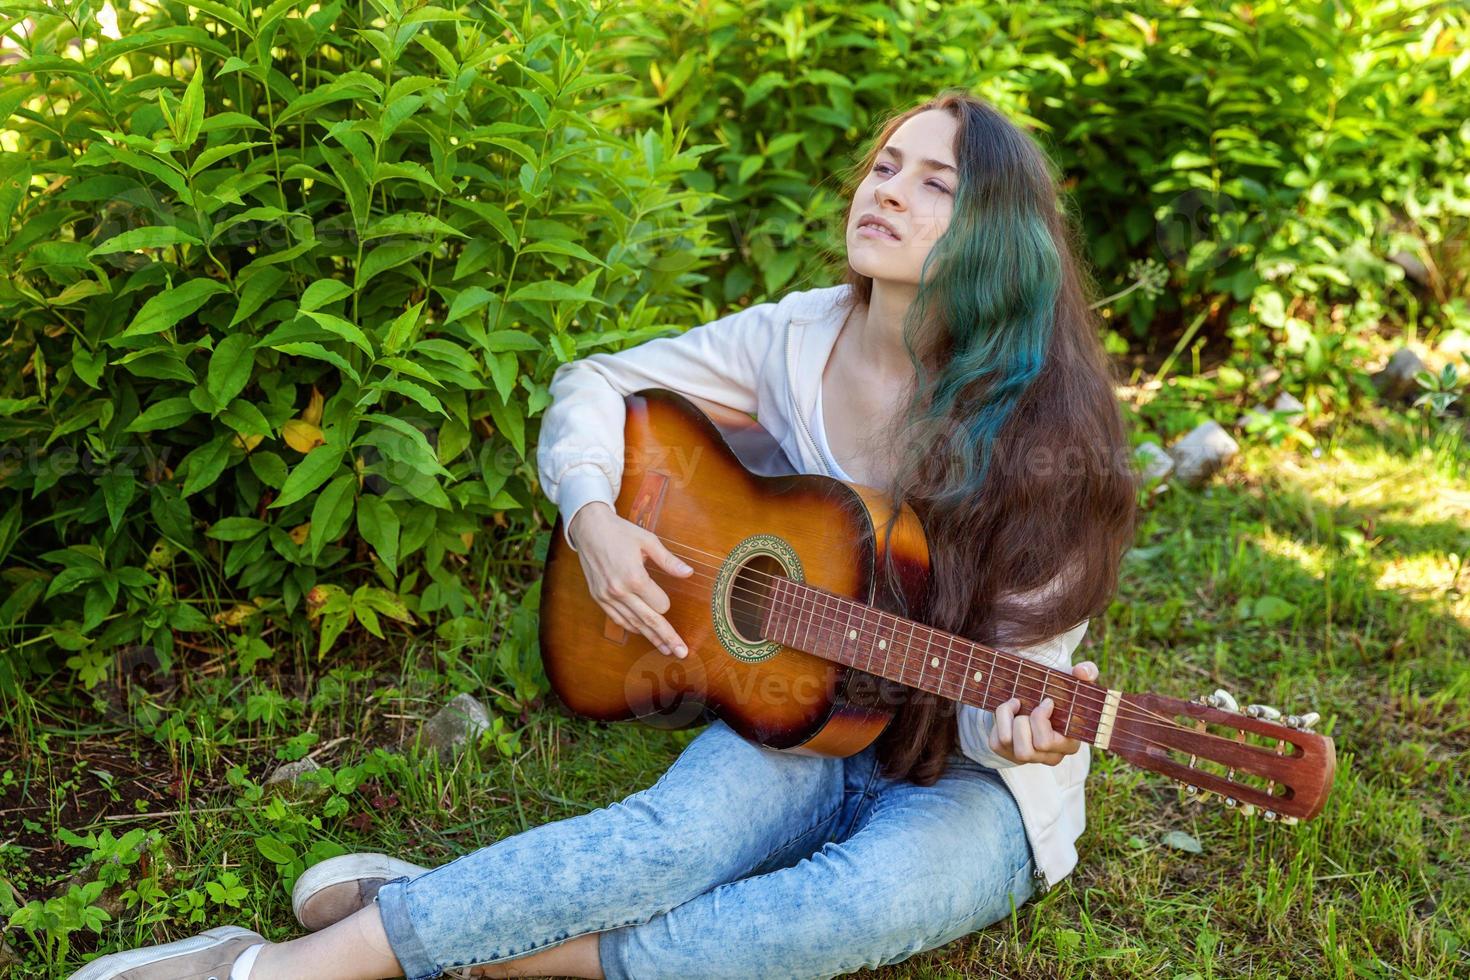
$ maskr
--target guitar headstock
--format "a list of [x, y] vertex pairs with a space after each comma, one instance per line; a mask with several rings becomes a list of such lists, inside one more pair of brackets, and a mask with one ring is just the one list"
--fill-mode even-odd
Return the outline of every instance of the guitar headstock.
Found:
[[1259, 809], [1267, 820], [1294, 822], [1316, 816], [1323, 807], [1336, 770], [1333, 739], [1310, 731], [1320, 718], [1315, 712], [1285, 716], [1270, 706], [1252, 704], [1241, 710], [1230, 693], [1220, 690], [1190, 702], [1151, 694], [1122, 694], [1109, 749], [1135, 765], [1174, 778], [1191, 797], [1214, 793], [1229, 807], [1239, 807], [1248, 815]]

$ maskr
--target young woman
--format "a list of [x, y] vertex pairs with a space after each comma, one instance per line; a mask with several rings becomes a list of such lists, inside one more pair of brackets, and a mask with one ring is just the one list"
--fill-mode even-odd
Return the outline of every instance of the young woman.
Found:
[[[930, 543], [932, 580], [926, 618], [933, 625], [1067, 669], [1089, 619], [1106, 609], [1133, 526], [1134, 486], [1123, 425], [1050, 164], [1032, 140], [984, 101], [951, 91], [888, 121], [855, 174], [846, 224], [848, 271], [843, 284], [790, 293], [680, 334], [562, 366], [554, 376], [537, 459], [543, 487], [564, 516], [565, 541], [577, 551], [592, 593], [610, 617], [674, 657], [688, 652], [663, 616], [671, 603], [644, 563], [678, 577], [691, 571], [652, 534], [619, 517], [612, 506], [621, 477], [623, 395], [653, 385], [755, 414], [800, 469], [885, 489], [919, 513]], [[718, 719], [699, 733], [655, 784], [607, 807], [521, 832], [431, 871], [378, 855], [347, 855], [310, 868], [292, 896], [297, 917], [315, 933], [280, 945], [231, 926], [171, 944], [101, 958], [74, 976], [83, 980], [342, 978], [551, 975], [585, 977], [824, 977], [898, 961], [992, 924], [1075, 867], [1089, 753], [1050, 727], [1051, 701], [1022, 716], [1015, 700], [991, 712], [914, 691], [873, 746], [847, 759], [780, 752], [746, 740]], [[1072, 672], [1093, 680], [1097, 668], [1085, 661]]]

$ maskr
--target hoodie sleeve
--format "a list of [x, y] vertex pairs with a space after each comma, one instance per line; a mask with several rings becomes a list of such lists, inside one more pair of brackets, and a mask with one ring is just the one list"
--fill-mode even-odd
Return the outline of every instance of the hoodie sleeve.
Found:
[[[967, 756], [992, 768], [1005, 768], [1023, 765], [1000, 756], [990, 748], [989, 739], [995, 720], [993, 711], [968, 704], [959, 704], [956, 714], [961, 751]], [[1010, 652], [1053, 668], [1069, 672], [1073, 664], [1073, 655], [1085, 634], [1089, 621], [1085, 619], [1071, 629], [1034, 645], [1015, 648]]]
[[619, 491], [624, 463], [625, 396], [642, 388], [662, 387], [750, 414], [757, 412], [757, 381], [775, 347], [786, 308], [776, 301], [754, 305], [673, 336], [657, 338], [619, 352], [594, 354], [561, 365], [554, 373], [549, 388], [553, 400], [544, 413], [537, 450], [538, 475], [541, 487], [563, 516], [564, 540], [575, 551], [568, 531], [575, 514], [586, 504], [601, 500], [613, 506]]

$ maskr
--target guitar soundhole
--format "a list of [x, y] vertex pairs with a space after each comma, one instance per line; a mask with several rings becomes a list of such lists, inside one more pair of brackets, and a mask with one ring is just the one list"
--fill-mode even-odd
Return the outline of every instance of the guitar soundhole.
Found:
[[785, 571], [774, 555], [756, 553], [738, 567], [731, 582], [729, 605], [731, 628], [744, 643], [757, 644], [765, 640], [761, 624], [769, 604], [773, 585], [777, 579], [786, 577]]

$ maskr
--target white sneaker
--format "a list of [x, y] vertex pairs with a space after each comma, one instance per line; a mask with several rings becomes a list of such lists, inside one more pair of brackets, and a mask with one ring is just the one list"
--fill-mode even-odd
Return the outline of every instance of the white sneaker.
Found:
[[144, 947], [99, 957], [71, 975], [69, 980], [229, 980], [232, 965], [239, 956], [252, 946], [267, 942], [260, 934], [240, 927], [226, 926], [208, 930], [198, 935], [166, 944]]
[[430, 869], [378, 853], [355, 853], [327, 859], [306, 870], [296, 881], [292, 893], [292, 909], [299, 923], [309, 931], [317, 931], [345, 918], [372, 903], [382, 885], [399, 877], [416, 877]]

